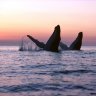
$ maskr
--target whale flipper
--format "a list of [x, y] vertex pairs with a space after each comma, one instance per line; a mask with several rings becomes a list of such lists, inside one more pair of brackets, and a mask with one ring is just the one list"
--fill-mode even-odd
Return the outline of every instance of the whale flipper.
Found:
[[62, 42], [60, 42], [59, 46], [60, 46], [62, 50], [68, 50], [69, 49], [67, 45]]
[[69, 49], [72, 50], [80, 50], [82, 43], [83, 33], [81, 32], [79, 32], [77, 37], [74, 42], [70, 45]]
[[42, 42], [40, 42], [36, 39], [29, 35], [26, 36], [29, 37], [38, 47], [43, 48], [45, 47], [45, 44]]
[[58, 49], [61, 38], [60, 35], [60, 26], [58, 24], [55, 28], [53, 33], [47, 42], [44, 48], [44, 50], [55, 52], [58, 52]]

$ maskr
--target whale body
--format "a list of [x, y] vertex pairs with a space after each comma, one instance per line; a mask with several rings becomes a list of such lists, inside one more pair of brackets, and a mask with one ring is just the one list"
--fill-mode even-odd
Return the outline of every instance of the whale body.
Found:
[[60, 26], [58, 24], [55, 28], [53, 33], [45, 45], [43, 42], [41, 42], [38, 40], [29, 35], [26, 36], [29, 37], [36, 45], [44, 50], [54, 52], [58, 52], [59, 50], [58, 49], [61, 38], [60, 35]]
[[69, 49], [72, 50], [80, 50], [81, 48], [82, 43], [83, 33], [81, 32], [79, 32], [77, 37], [70, 46]]
[[29, 37], [38, 47], [43, 49], [44, 50], [54, 52], [58, 52], [59, 51], [58, 48], [59, 47], [63, 50], [80, 50], [82, 45], [83, 32], [79, 32], [77, 37], [72, 43], [69, 47], [65, 44], [63, 42], [59, 42], [61, 41], [60, 31], [61, 33], [60, 28], [60, 27], [58, 24], [54, 29], [54, 31], [52, 35], [50, 37], [46, 44], [45, 44], [42, 42], [41, 42], [38, 40], [29, 35], [26, 36]]
[[74, 40], [70, 46], [69, 48], [66, 44], [65, 44], [62, 42], [60, 42], [60, 46], [62, 50], [80, 50], [82, 45], [83, 32], [79, 32], [77, 38]]

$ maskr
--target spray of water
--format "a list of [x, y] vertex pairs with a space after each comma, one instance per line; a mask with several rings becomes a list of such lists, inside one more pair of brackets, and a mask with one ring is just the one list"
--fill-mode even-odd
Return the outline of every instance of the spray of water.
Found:
[[41, 50], [35, 43], [25, 36], [23, 38], [22, 36], [21, 43], [19, 49], [19, 51], [37, 51]]

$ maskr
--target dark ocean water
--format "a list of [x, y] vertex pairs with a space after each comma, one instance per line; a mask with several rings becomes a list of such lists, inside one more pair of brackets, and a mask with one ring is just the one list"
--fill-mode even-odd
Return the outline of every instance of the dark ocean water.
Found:
[[96, 47], [92, 47], [86, 46], [88, 47], [82, 47], [82, 51], [61, 51], [60, 53], [56, 53], [44, 51], [26, 51], [22, 52], [18, 51], [18, 47], [14, 46], [1, 46], [0, 49], [0, 96], [96, 96]]

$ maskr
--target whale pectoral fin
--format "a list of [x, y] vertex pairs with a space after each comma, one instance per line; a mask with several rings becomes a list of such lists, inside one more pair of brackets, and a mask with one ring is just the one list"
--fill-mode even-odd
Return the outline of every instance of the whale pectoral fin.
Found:
[[59, 46], [60, 46], [62, 50], [68, 50], [68, 46], [62, 42], [60, 42]]
[[36, 39], [29, 35], [26, 36], [31, 39], [38, 47], [43, 48], [45, 47], [45, 44], [42, 42], [40, 42]]
[[69, 49], [72, 50], [80, 50], [82, 43], [83, 33], [81, 32], [79, 32], [77, 37], [74, 42], [70, 45]]
[[50, 51], [53, 52], [58, 52], [58, 49], [61, 38], [60, 35], [60, 27], [61, 26], [57, 25], [54, 30], [53, 34], [51, 35], [44, 48], [44, 50]]

